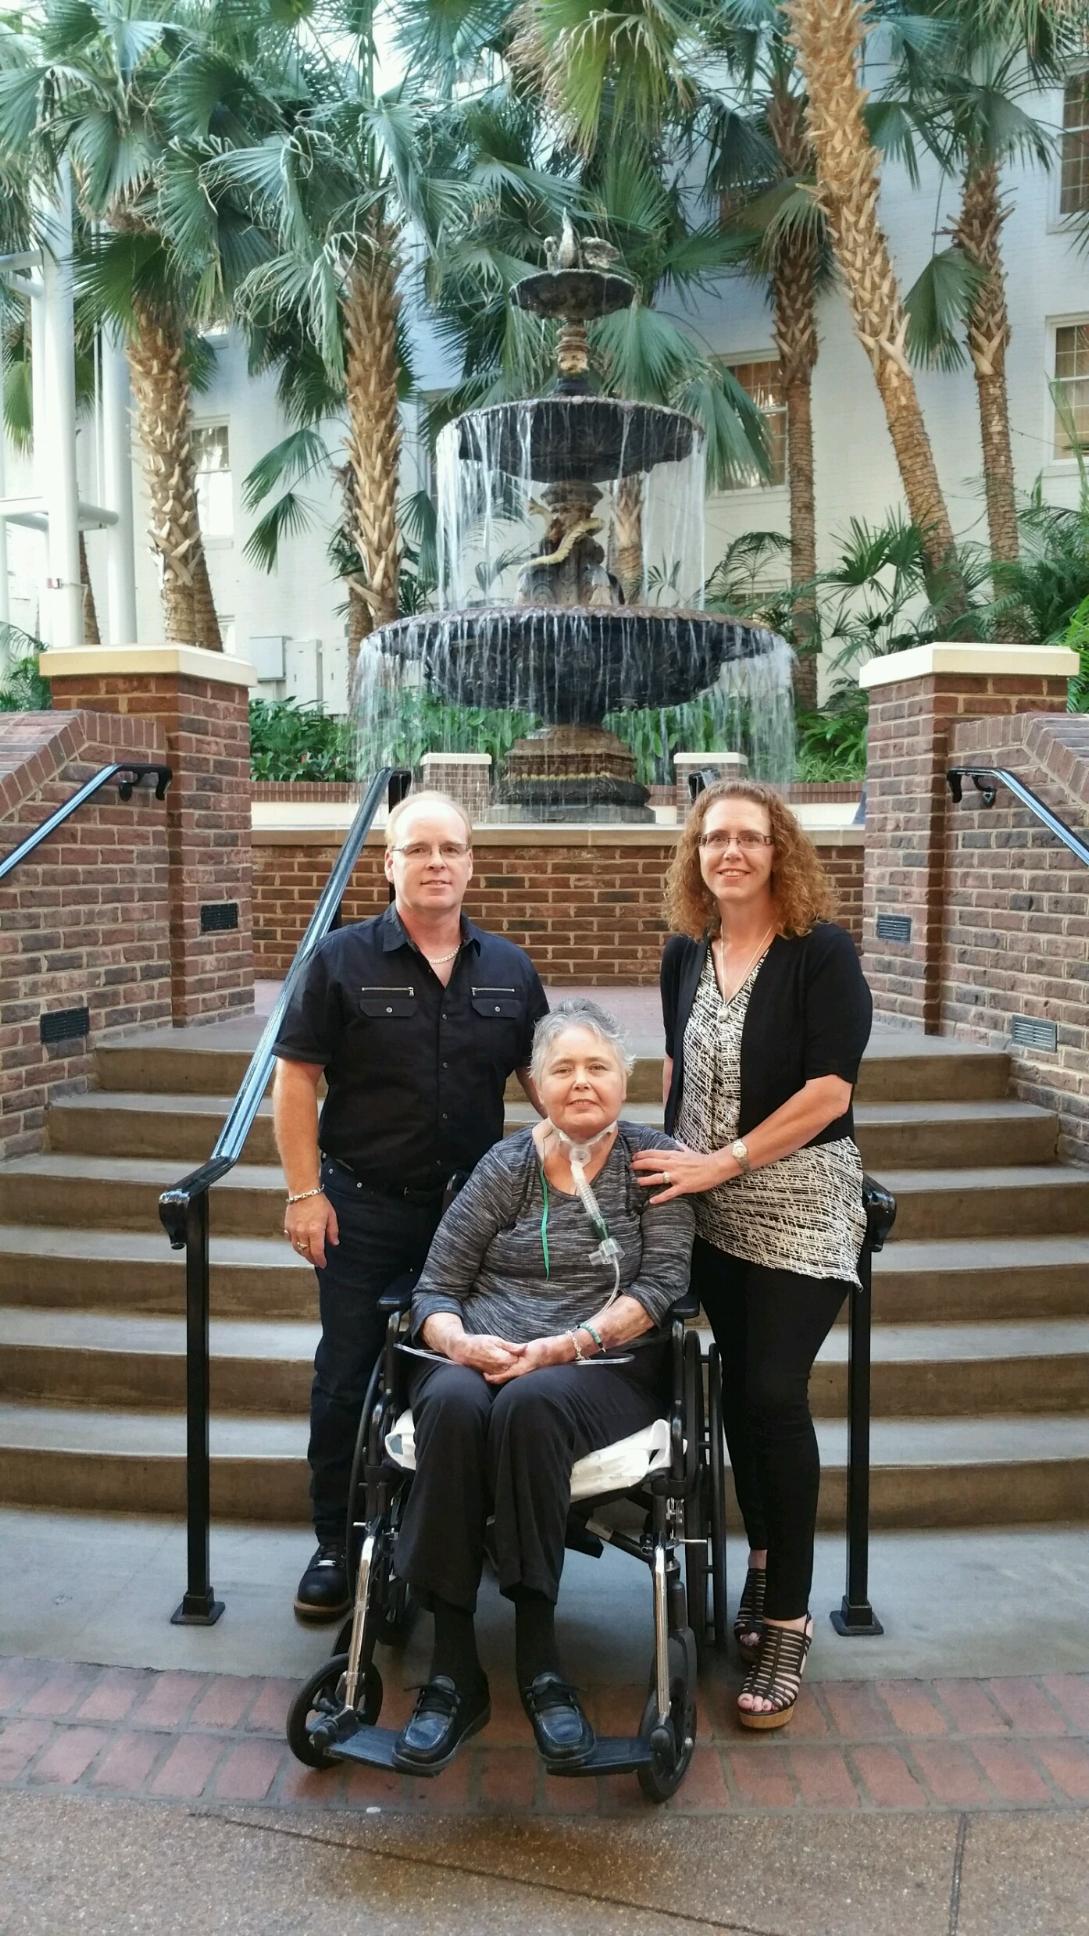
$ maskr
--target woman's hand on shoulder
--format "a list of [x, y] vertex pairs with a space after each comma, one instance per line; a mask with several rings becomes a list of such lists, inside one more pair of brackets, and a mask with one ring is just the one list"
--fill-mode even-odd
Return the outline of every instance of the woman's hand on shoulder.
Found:
[[671, 1149], [646, 1149], [636, 1152], [632, 1159], [632, 1168], [641, 1187], [654, 1193], [648, 1198], [651, 1205], [667, 1203], [686, 1195], [703, 1193], [723, 1182], [736, 1166], [732, 1159], [720, 1152], [702, 1153], [678, 1147]]
[[536, 1370], [571, 1362], [575, 1356], [569, 1333], [563, 1333], [536, 1339], [510, 1349], [519, 1354], [507, 1367], [485, 1371], [486, 1382], [498, 1385]]

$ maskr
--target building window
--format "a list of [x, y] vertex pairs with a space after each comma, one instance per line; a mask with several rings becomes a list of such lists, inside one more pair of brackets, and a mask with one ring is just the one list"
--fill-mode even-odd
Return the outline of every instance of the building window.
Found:
[[1056, 460], [1071, 460], [1078, 451], [1089, 453], [1089, 321], [1056, 327], [1055, 336], [1055, 390], [1064, 400], [1066, 408], [1055, 413], [1054, 456]]
[[786, 478], [787, 432], [786, 411], [779, 361], [775, 358], [761, 358], [744, 361], [723, 360], [723, 365], [748, 394], [764, 416], [767, 432], [770, 472], [766, 478], [754, 469], [735, 478], [730, 488], [739, 489], [770, 488], [784, 485]]
[[1060, 163], [1060, 212], [1063, 216], [1089, 211], [1089, 68], [1068, 80], [1064, 91], [1063, 122]]
[[231, 540], [234, 534], [233, 497], [228, 428], [226, 423], [194, 426], [192, 438], [195, 461], [198, 513], [202, 537], [206, 539]]

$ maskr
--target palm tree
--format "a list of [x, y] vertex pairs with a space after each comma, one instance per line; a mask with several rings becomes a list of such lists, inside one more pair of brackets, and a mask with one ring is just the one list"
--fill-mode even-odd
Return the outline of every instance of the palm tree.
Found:
[[840, 271], [845, 282], [857, 334], [870, 359], [897, 460], [911, 519], [922, 535], [931, 598], [945, 605], [951, 621], [962, 628], [969, 623], [967, 595], [956, 559], [953, 532], [905, 348], [908, 322], [878, 211], [878, 163], [865, 118], [866, 96], [858, 76], [867, 28], [861, 0], [784, 0], [784, 11], [808, 89], [807, 116], [818, 169], [819, 190]]
[[1012, 159], [1050, 165], [1053, 147], [1047, 131], [1021, 106], [1019, 97], [1060, 81], [1076, 41], [1072, 19], [1066, 29], [1041, 14], [1032, 0], [1011, 0], [1000, 16], [990, 11], [985, 0], [912, 0], [913, 12], [926, 12], [953, 29], [941, 42], [939, 59], [908, 48], [891, 91], [900, 96], [945, 170], [960, 176], [962, 200], [952, 234], [953, 247], [936, 256], [905, 301], [911, 317], [908, 351], [947, 368], [961, 360], [956, 326], [963, 324], [977, 391], [990, 548], [996, 563], [1011, 563], [1018, 557], [1019, 538], [1006, 376], [1006, 353], [1011, 339], [1000, 236], [1010, 208], [1002, 199], [1001, 171]]
[[[30, 155], [38, 179], [48, 184], [56, 159], [64, 153], [71, 161], [79, 220], [90, 239], [77, 268], [77, 299], [86, 320], [111, 319], [124, 332], [150, 504], [150, 538], [160, 566], [163, 631], [168, 640], [222, 649], [198, 517], [190, 412], [193, 379], [211, 355], [197, 332], [229, 314], [231, 282], [267, 254], [260, 236], [229, 201], [203, 193], [196, 175], [201, 144], [233, 140], [269, 118], [268, 94], [290, 86], [290, 68], [278, 55], [272, 16], [262, 36], [248, 29], [230, 0], [47, 0], [34, 30], [0, 34], [0, 153]], [[266, 62], [265, 75], [243, 57], [259, 46]]]
[[343, 388], [347, 425], [345, 456], [353, 542], [363, 569], [353, 589], [352, 641], [397, 616], [400, 555], [397, 510], [402, 435], [399, 402], [404, 281], [420, 237], [427, 247], [460, 207], [457, 194], [428, 167], [435, 138], [433, 109], [409, 79], [380, 91], [376, 45], [392, 36], [394, 16], [382, 0], [330, 0], [320, 11], [298, 11], [292, 33], [298, 70], [306, 76], [305, 98], [255, 145], [241, 145], [206, 161], [202, 181], [242, 196], [259, 226], [274, 238], [274, 255], [244, 280], [238, 300], [249, 323], [298, 327], [315, 347], [331, 385]]

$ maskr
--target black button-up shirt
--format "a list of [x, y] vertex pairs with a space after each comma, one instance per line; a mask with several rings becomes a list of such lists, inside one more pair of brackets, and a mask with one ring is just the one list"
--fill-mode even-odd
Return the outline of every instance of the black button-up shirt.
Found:
[[331, 933], [316, 949], [290, 1001], [273, 1053], [282, 1058], [323, 1065], [328, 1087], [318, 1137], [323, 1152], [349, 1165], [360, 1179], [388, 1188], [440, 1189], [452, 1170], [469, 1170], [503, 1133], [503, 1091], [510, 1072], [529, 1063], [534, 1026], [549, 1006], [530, 958], [516, 945], [462, 920], [462, 946], [445, 987], [412, 942], [392, 906], [380, 915]]

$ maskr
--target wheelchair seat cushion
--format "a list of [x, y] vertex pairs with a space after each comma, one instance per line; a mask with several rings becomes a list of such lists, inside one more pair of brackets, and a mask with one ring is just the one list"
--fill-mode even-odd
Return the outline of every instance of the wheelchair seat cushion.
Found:
[[[670, 1460], [670, 1434], [668, 1421], [661, 1417], [630, 1436], [585, 1455], [573, 1465], [571, 1481], [571, 1500], [576, 1501], [594, 1498], [640, 1485], [653, 1473], [668, 1467]], [[416, 1462], [412, 1410], [406, 1409], [396, 1420], [385, 1441], [388, 1456], [403, 1470], [415, 1470]]]

